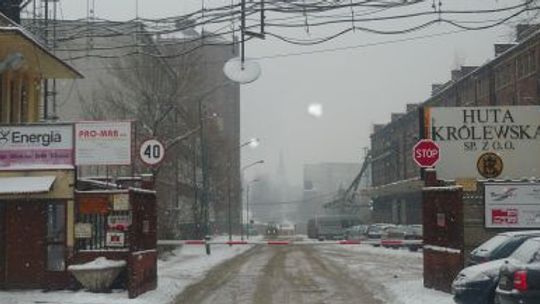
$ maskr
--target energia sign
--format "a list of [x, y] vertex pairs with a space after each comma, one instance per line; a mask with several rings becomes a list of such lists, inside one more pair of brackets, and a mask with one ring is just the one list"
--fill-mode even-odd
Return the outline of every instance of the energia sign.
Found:
[[10, 126], [0, 126], [0, 170], [32, 168], [51, 168], [64, 167], [67, 165], [73, 165], [73, 126], [68, 124], [50, 125], [46, 124], [42, 125]]
[[540, 184], [536, 183], [485, 183], [485, 226], [488, 228], [540, 228]]
[[540, 158], [536, 157], [540, 152], [540, 106], [489, 106], [487, 107], [424, 107], [424, 124], [426, 137], [435, 141], [443, 152], [439, 162], [436, 167], [438, 177], [442, 179], [471, 178], [485, 179], [490, 178], [516, 178], [540, 176]]
[[75, 153], [76, 157], [75, 161], [76, 165], [131, 165], [131, 156], [132, 134], [131, 127], [132, 123], [128, 121], [113, 122], [101, 121], [91, 121], [89, 122], [79, 122], [75, 124], [76, 151]]

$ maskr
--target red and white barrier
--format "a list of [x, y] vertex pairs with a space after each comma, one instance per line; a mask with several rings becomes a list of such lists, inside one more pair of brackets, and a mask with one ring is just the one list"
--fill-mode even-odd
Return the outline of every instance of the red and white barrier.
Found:
[[223, 241], [189, 240], [158, 240], [158, 245], [219, 245], [217, 244], [226, 245], [268, 245], [272, 246], [293, 245], [357, 245], [364, 244], [381, 246], [386, 247], [407, 247], [411, 246], [418, 247], [422, 246], [423, 242], [422, 240], [395, 240], [387, 239], [381, 240], [375, 239], [367, 240], [350, 240], [328, 241], [305, 241], [283, 240], [265, 240], [259, 241], [239, 240]]

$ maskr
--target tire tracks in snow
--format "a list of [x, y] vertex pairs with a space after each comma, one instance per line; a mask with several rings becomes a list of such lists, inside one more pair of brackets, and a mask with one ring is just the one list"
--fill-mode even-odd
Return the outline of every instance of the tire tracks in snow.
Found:
[[369, 304], [382, 304], [371, 291], [365, 280], [351, 277], [346, 268], [326, 257], [311, 246], [258, 246], [216, 267], [208, 273], [203, 280], [188, 287], [177, 299], [176, 304], [185, 303], [193, 304], [200, 303], [241, 304], [346, 304], [352, 303]]

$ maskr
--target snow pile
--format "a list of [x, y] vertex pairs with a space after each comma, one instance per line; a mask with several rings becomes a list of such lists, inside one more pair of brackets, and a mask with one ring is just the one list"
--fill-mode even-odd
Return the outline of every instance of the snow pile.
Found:
[[423, 285], [423, 256], [422, 252], [411, 252], [405, 248], [399, 249], [391, 249], [380, 247], [374, 247], [367, 245], [360, 245], [358, 246], [341, 246], [339, 250], [344, 250], [355, 253], [354, 258], [340, 261], [340, 259], [333, 259], [337, 262], [346, 264], [352, 275], [359, 275], [365, 277], [369, 277], [368, 285], [372, 283], [372, 290], [376, 290], [379, 298], [385, 303], [392, 304], [425, 304], [429, 303], [446, 304], [455, 304], [451, 295], [443, 292], [425, 288]]
[[72, 271], [83, 270], [100, 270], [110, 268], [122, 267], [126, 265], [126, 262], [123, 260], [108, 260], [107, 258], [103, 257], [99, 257], [94, 260], [90, 262], [84, 264], [74, 265], [70, 265], [67, 270], [74, 270]]
[[388, 293], [394, 296], [394, 300], [390, 303], [395, 304], [425, 304], [429, 303], [444, 304], [454, 304], [452, 296], [446, 293], [426, 288], [423, 285], [422, 279], [410, 280], [404, 280], [397, 279], [384, 284]]

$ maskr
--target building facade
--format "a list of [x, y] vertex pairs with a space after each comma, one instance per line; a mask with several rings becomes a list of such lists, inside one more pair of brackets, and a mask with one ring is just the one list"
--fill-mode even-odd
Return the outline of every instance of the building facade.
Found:
[[[210, 219], [223, 230], [223, 226], [228, 226], [228, 218], [238, 226], [240, 215], [240, 193], [239, 142], [240, 126], [239, 85], [228, 81], [222, 71], [222, 67], [228, 59], [235, 56], [235, 49], [231, 43], [209, 33], [202, 34], [179, 23], [179, 30], [167, 35], [159, 35], [146, 30], [144, 24], [137, 22], [113, 22], [94, 20], [64, 21], [23, 20], [35, 33], [49, 33], [49, 42], [54, 33], [54, 48], [59, 57], [71, 63], [85, 74], [85, 80], [61, 81], [49, 85], [50, 91], [46, 116], [63, 120], [136, 120], [135, 137], [139, 142], [148, 137], [155, 137], [166, 143], [187, 134], [184, 139], [176, 141], [167, 149], [167, 155], [159, 170], [156, 186], [158, 194], [160, 232], [170, 234], [164, 238], [181, 237], [192, 238], [203, 229], [204, 213], [208, 204]], [[113, 170], [104, 166], [93, 166], [80, 169], [80, 175], [95, 176], [131, 174], [130, 168], [117, 168]], [[208, 179], [206, 192], [203, 196], [203, 168]], [[138, 162], [135, 167], [136, 171], [149, 171]], [[199, 46], [204, 35], [206, 46], [192, 49], [194, 45]], [[229, 218], [227, 210], [231, 210], [235, 213]], [[203, 204], [204, 195], [207, 202]], [[203, 160], [203, 149], [206, 155]], [[232, 207], [228, 208], [230, 200]]]
[[311, 219], [321, 216], [327, 215], [332, 212], [324, 207], [324, 205], [338, 197], [352, 182], [360, 170], [361, 164], [357, 163], [328, 163], [304, 164], [303, 177], [304, 183], [302, 203], [297, 205], [298, 223], [306, 223]]
[[450, 107], [502, 105], [540, 105], [540, 73], [538, 67], [540, 52], [540, 33], [537, 26], [518, 25], [515, 44], [495, 44], [495, 58], [479, 67], [465, 66], [451, 72], [451, 80], [445, 84], [432, 84], [432, 96], [419, 105], [408, 105], [405, 114], [393, 114], [390, 122], [383, 125], [375, 125], [371, 138], [372, 166], [372, 186], [369, 193], [373, 201], [373, 221], [406, 224], [421, 223], [421, 191], [423, 184], [420, 180], [421, 174], [412, 157], [412, 149], [415, 143], [426, 134], [421, 128], [422, 107]]
[[41, 118], [40, 113], [42, 106], [42, 84], [48, 79], [73, 79], [83, 77], [79, 72], [53, 54], [31, 34], [10, 19], [0, 13], [0, 90], [0, 238], [0, 288], [39, 288], [48, 286], [48, 282], [54, 282], [59, 277], [66, 277], [66, 267], [68, 258], [74, 249], [74, 239], [73, 235], [75, 171], [72, 162], [72, 154], [68, 151], [74, 142], [69, 136], [71, 126], [38, 124]]

